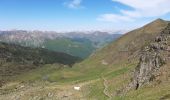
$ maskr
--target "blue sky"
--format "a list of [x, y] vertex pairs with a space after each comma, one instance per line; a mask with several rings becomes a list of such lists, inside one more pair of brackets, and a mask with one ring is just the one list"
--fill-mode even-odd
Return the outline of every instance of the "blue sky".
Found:
[[0, 0], [0, 30], [22, 29], [27, 30], [36, 30], [59, 31], [73, 31], [102, 30], [106, 31], [127, 30], [133, 29], [141, 26], [155, 19], [159, 18], [163, 18], [170, 21], [170, 0], [156, 0], [152, 1], [148, 0]]

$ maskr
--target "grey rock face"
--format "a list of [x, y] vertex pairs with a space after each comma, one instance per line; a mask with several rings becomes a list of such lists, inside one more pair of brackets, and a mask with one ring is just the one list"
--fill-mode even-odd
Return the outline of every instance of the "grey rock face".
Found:
[[160, 68], [166, 63], [168, 59], [167, 55], [169, 54], [169, 49], [167, 48], [170, 48], [168, 42], [169, 40], [170, 42], [170, 24], [168, 24], [168, 26], [162, 31], [158, 37], [156, 37], [155, 41], [148, 46], [144, 48], [141, 55], [140, 60], [136, 68], [135, 67], [134, 75], [132, 79], [132, 81], [126, 89], [137, 89], [141, 87], [146, 84], [148, 84], [156, 78], [158, 74]]

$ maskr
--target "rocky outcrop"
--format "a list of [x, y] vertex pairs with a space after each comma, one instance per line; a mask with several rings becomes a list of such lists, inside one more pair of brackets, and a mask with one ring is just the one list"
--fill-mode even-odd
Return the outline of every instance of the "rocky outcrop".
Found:
[[158, 75], [159, 77], [159, 71], [161, 67], [169, 61], [168, 55], [170, 54], [170, 45], [169, 40], [170, 42], [170, 22], [167, 27], [160, 33], [160, 35], [155, 38], [155, 41], [148, 46], [143, 49], [140, 58], [140, 60], [136, 68], [135, 67], [134, 75], [132, 79], [132, 81], [126, 89], [127, 90], [134, 88], [132, 89], [137, 89], [141, 87], [146, 84], [149, 84], [150, 82], [155, 80]]

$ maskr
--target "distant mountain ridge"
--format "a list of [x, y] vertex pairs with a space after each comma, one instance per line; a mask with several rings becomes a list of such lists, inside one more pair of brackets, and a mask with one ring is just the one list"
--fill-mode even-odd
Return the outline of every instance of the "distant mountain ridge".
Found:
[[[62, 52], [67, 53], [71, 55], [76, 56], [83, 58], [84, 58], [88, 57], [91, 53], [95, 51], [96, 49], [101, 48], [109, 43], [113, 41], [121, 36], [120, 32], [116, 32], [115, 34], [110, 34], [106, 32], [100, 32], [98, 31], [85, 33], [83, 32], [73, 32], [63, 33], [51, 32], [45, 31], [47, 32], [37, 31], [29, 31], [19, 30], [15, 30], [13, 31], [0, 31], [0, 41], [8, 43], [12, 43], [22, 45], [20, 46], [32, 47], [45, 48], [54, 51]], [[83, 54], [80, 52], [84, 52]]]

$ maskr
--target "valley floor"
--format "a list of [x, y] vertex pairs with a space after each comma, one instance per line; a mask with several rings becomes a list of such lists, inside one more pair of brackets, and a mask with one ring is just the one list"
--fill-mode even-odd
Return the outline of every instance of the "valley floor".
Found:
[[[58, 69], [58, 67], [54, 67], [57, 65], [48, 65], [34, 71], [29, 72], [14, 78], [19, 81], [13, 81], [8, 83], [1, 88], [0, 89], [0, 100], [169, 100], [170, 98], [170, 79], [165, 82], [164, 82], [159, 85], [150, 85], [144, 87], [137, 90], [132, 90], [123, 96], [117, 96], [116, 94], [123, 86], [127, 86], [127, 85], [130, 80], [130, 74], [136, 65], [135, 64], [131, 64], [129, 65], [125, 64], [123, 65], [118, 66], [113, 66], [115, 70], [103, 70], [104, 67], [100, 66], [98, 69], [94, 70], [90, 70], [82, 74], [82, 72], [77, 72], [78, 68], [82, 68], [81, 67], [73, 68], [67, 68]], [[47, 74], [51, 81], [45, 81], [38, 79], [39, 76], [43, 76]], [[80, 87], [80, 90], [75, 90], [74, 87]], [[107, 69], [113, 69], [112, 67], [108, 67]], [[32, 80], [33, 81], [28, 81], [28, 80]]]
[[[0, 100], [87, 100], [87, 94], [88, 94], [86, 90], [86, 86], [90, 86], [90, 84], [92, 84], [96, 82], [100, 81], [100, 79], [95, 79], [97, 80], [93, 80], [81, 83], [73, 84], [64, 85], [60, 84], [60, 85], [56, 83], [42, 82], [37, 82], [26, 84], [28, 83], [11, 83], [7, 84], [1, 88]], [[78, 87], [80, 87], [80, 90], [76, 90], [73, 88], [77, 86]]]
[[[136, 91], [132, 91], [129, 93], [124, 97], [114, 97], [114, 92], [108, 89], [114, 86], [110, 84], [108, 84], [114, 80], [111, 80], [108, 81], [105, 79], [100, 78], [102, 79], [98, 79], [80, 83], [74, 84], [63, 85], [61, 84], [45, 82], [36, 82], [28, 84], [20, 83], [10, 83], [6, 85], [1, 88], [0, 100], [169, 100], [170, 96], [170, 89], [167, 89], [170, 87], [169, 82], [168, 82], [163, 85], [159, 85], [155, 87], [149, 86], [142, 89]], [[75, 90], [74, 87], [76, 86], [80, 87], [80, 90]]]

